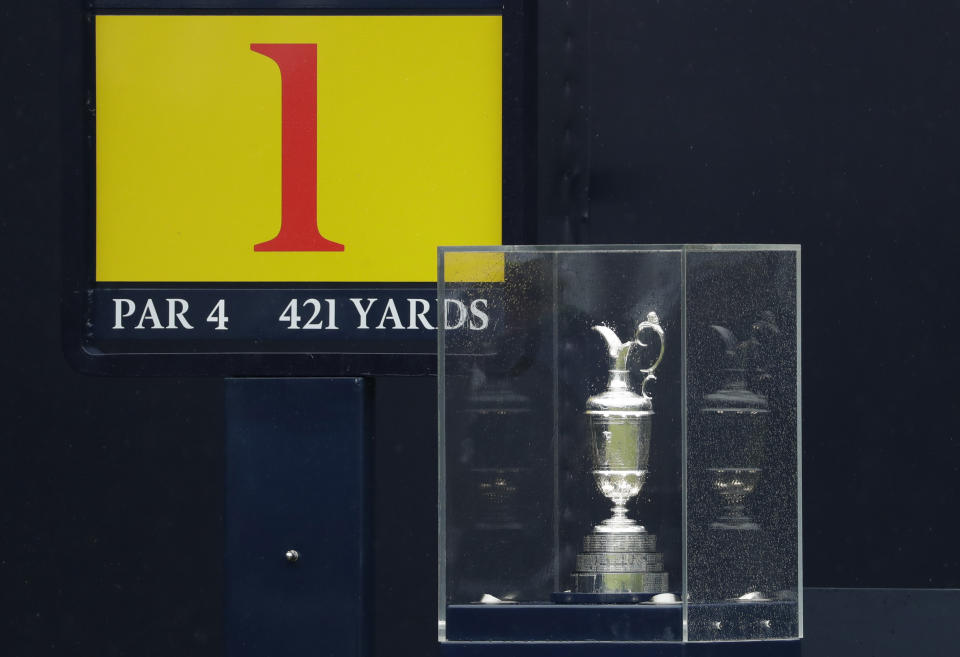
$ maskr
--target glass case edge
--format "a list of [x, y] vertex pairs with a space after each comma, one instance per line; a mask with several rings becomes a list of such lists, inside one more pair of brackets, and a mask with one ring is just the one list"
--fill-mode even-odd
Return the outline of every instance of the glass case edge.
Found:
[[517, 252], [528, 253], [575, 252], [585, 252], [598, 253], [607, 251], [618, 252], [654, 251], [658, 252], [669, 251], [680, 251], [686, 247], [682, 245], [620, 244], [583, 244], [579, 245], [473, 245], [439, 246], [438, 250], [443, 253], [456, 252], [494, 252], [513, 253]]
[[438, 253], [461, 252], [495, 252], [512, 253], [516, 252], [539, 253], [590, 252], [594, 253], [626, 251], [630, 252], [647, 251], [661, 252], [718, 251], [793, 251], [799, 253], [801, 244], [742, 244], [698, 243], [696, 244], [588, 244], [566, 245], [456, 245], [438, 246]]
[[792, 251], [799, 252], [801, 248], [801, 244], [777, 243], [752, 243], [736, 244], [714, 243], [712, 244], [686, 244], [682, 246], [685, 251]]
[[445, 305], [442, 301], [445, 296], [444, 265], [444, 247], [438, 247], [437, 266], [437, 372], [438, 432], [437, 436], [438, 454], [437, 466], [438, 470], [438, 517], [437, 534], [438, 544], [437, 621], [438, 641], [442, 642], [446, 641], [446, 550], [446, 504], [445, 415]]
[[802, 341], [801, 337], [802, 327], [801, 276], [801, 253], [799, 245], [795, 253], [796, 262], [795, 275], [796, 292], [795, 296], [796, 310], [796, 365], [797, 387], [796, 409], [797, 421], [796, 429], [797, 489], [797, 590], [798, 638], [802, 638], [804, 634], [803, 593], [803, 500], [802, 463]]
[[688, 559], [688, 471], [687, 467], [688, 455], [688, 402], [687, 325], [687, 249], [681, 252], [681, 268], [680, 272], [681, 324], [680, 335], [681, 347], [681, 515], [681, 587], [680, 596], [682, 608], [682, 629], [681, 640], [684, 644], [689, 641], [688, 632], [688, 596], [687, 591]]

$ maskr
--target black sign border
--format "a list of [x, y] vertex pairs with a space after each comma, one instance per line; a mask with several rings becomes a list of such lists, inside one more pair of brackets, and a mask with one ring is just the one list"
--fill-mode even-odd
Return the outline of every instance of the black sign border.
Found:
[[[313, 376], [428, 375], [437, 373], [436, 353], [314, 353], [290, 350], [258, 353], [201, 352], [151, 353], [150, 341], [144, 341], [142, 353], [105, 353], [89, 335], [93, 289], [106, 286], [95, 281], [95, 66], [94, 17], [99, 14], [262, 15], [499, 15], [503, 16], [502, 162], [502, 244], [527, 244], [536, 243], [536, 20], [534, 0], [401, 2], [366, 0], [358, 2], [263, 1], [101, 0], [90, 2], [65, 2], [62, 79], [63, 289], [61, 301], [63, 349], [69, 363], [83, 373], [107, 376]], [[260, 283], [240, 282], [168, 283], [160, 281], [147, 283], [112, 282], [107, 287], [120, 288], [210, 289], [275, 288], [322, 293], [323, 289], [365, 288], [385, 296], [392, 290], [419, 288], [427, 295], [435, 294], [436, 285], [417, 283]]]

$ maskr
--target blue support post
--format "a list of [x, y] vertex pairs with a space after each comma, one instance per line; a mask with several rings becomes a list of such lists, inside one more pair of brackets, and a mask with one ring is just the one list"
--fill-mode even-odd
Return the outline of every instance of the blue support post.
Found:
[[372, 436], [372, 381], [357, 378], [287, 379], [227, 379], [226, 384], [226, 470], [225, 629], [227, 657], [302, 657], [308, 655], [366, 656], [372, 654], [370, 623], [373, 608], [370, 581], [372, 566], [370, 501]]

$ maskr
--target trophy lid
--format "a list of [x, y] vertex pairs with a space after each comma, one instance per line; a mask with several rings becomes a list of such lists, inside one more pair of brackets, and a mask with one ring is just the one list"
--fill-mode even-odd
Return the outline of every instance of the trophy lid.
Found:
[[610, 381], [606, 390], [598, 394], [588, 397], [586, 405], [587, 411], [608, 411], [631, 412], [645, 411], [652, 412], [652, 398], [645, 395], [640, 395], [629, 389], [628, 384], [629, 371], [623, 370], [610, 370]]

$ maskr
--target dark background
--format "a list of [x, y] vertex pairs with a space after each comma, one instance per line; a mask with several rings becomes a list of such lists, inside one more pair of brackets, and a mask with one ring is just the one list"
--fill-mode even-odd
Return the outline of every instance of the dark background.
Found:
[[[954, 3], [846, 2], [638, 2], [540, 2], [538, 242], [797, 242], [803, 244], [804, 564], [806, 586], [959, 587], [960, 579], [956, 524], [960, 459], [957, 429], [955, 300], [957, 244], [960, 9]], [[61, 256], [69, 248], [60, 238], [62, 168], [59, 113], [78, 108], [60, 94], [60, 60], [77, 27], [60, 5], [48, 1], [0, 4], [3, 101], [0, 105], [3, 385], [0, 440], [0, 544], [5, 654], [219, 655], [222, 646], [223, 530], [223, 383], [214, 379], [110, 379], [81, 376], [68, 367], [60, 349]], [[377, 380], [376, 615], [378, 653], [430, 654], [435, 640], [436, 516], [435, 379]]]

